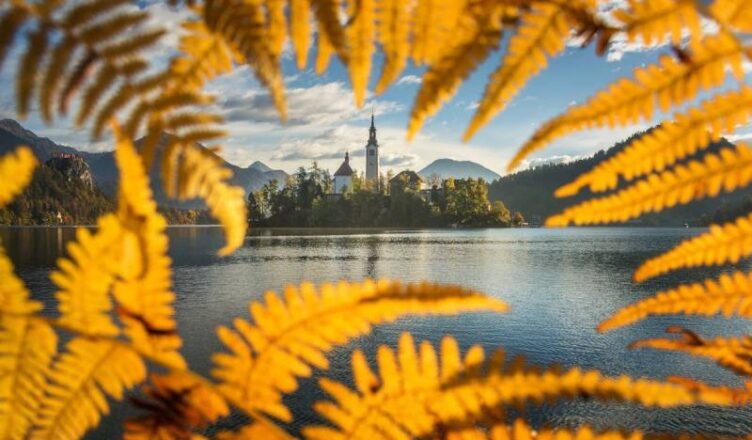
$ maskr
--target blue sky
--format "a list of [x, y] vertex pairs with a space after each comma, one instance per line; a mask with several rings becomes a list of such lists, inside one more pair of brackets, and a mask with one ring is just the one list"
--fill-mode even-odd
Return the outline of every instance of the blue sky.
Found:
[[[407, 168], [418, 169], [439, 158], [476, 161], [501, 174], [507, 161], [525, 140], [541, 123], [563, 111], [573, 103], [580, 102], [611, 82], [629, 74], [633, 68], [653, 62], [664, 49], [647, 48], [619, 40], [606, 57], [595, 57], [592, 47], [581, 49], [572, 43], [562, 56], [551, 60], [549, 68], [530, 82], [501, 115], [497, 116], [468, 143], [464, 145], [460, 139], [488, 78], [502, 59], [506, 38], [500, 50], [476, 71], [436, 116], [429, 120], [413, 142], [406, 142], [405, 129], [422, 70], [410, 66], [388, 91], [377, 97], [370, 94], [363, 109], [355, 108], [346, 70], [334, 59], [326, 75], [316, 76], [310, 67], [316, 52], [312, 49], [307, 70], [297, 71], [288, 47], [283, 63], [290, 119], [285, 125], [280, 123], [266, 93], [255, 80], [247, 66], [210, 83], [210, 90], [216, 93], [218, 110], [227, 118], [228, 138], [224, 140], [222, 154], [227, 160], [241, 166], [260, 160], [275, 168], [291, 171], [302, 165], [308, 166], [314, 159], [330, 170], [337, 168], [346, 150], [352, 154], [354, 168], [360, 169], [371, 111], [375, 112], [381, 150], [382, 168], [398, 170]], [[548, 161], [565, 161], [606, 148], [637, 130], [646, 128], [651, 124], [645, 124], [611, 131], [601, 130], [578, 133], [563, 139], [531, 158], [532, 164]], [[113, 147], [108, 139], [92, 141], [85, 131], [75, 131], [68, 120], [58, 120], [53, 127], [45, 126], [34, 113], [22, 124], [39, 134], [80, 149], [95, 151], [109, 150]], [[0, 77], [4, 86], [0, 92], [0, 117], [13, 117], [12, 75], [18, 56], [17, 50], [6, 63]], [[175, 12], [159, 1], [141, 1], [139, 5], [151, 13], [153, 22], [174, 30], [183, 14]], [[160, 63], [168, 61], [177, 38], [173, 35], [151, 51], [150, 58]], [[376, 59], [370, 85], [375, 85], [381, 66], [381, 59]], [[619, 4], [622, 0], [611, 0], [611, 4]]]

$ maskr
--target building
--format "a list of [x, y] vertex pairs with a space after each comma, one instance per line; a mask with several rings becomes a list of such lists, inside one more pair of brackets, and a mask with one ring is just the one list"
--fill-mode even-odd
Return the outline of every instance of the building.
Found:
[[390, 190], [393, 193], [401, 192], [406, 189], [410, 189], [417, 192], [423, 189], [423, 180], [416, 172], [408, 170], [404, 170], [389, 180]]
[[352, 179], [353, 171], [349, 164], [349, 153], [346, 153], [344, 161], [334, 174], [333, 185], [334, 194], [341, 194], [345, 193], [347, 189], [352, 187]]
[[366, 181], [373, 182], [375, 188], [378, 190], [379, 180], [379, 148], [376, 134], [376, 130], [374, 120], [374, 116], [372, 113], [371, 123], [368, 142], [366, 146]]

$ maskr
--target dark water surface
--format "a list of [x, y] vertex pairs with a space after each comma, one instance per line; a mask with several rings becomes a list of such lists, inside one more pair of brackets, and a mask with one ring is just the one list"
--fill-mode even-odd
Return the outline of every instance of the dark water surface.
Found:
[[[644, 350], [630, 351], [625, 347], [636, 338], [660, 336], [667, 325], [684, 325], [705, 336], [750, 332], [748, 323], [740, 320], [668, 318], [656, 318], [600, 336], [595, 330], [596, 324], [619, 308], [678, 282], [716, 275], [713, 271], [689, 274], [682, 272], [635, 286], [630, 280], [633, 269], [643, 260], [678, 243], [681, 239], [700, 233], [701, 229], [599, 228], [554, 230], [536, 229], [395, 231], [255, 231], [242, 249], [225, 259], [213, 256], [223, 241], [220, 229], [207, 227], [181, 227], [170, 229], [172, 255], [174, 262], [177, 318], [186, 343], [183, 352], [196, 371], [208, 374], [211, 354], [221, 348], [213, 330], [219, 324], [231, 324], [233, 317], [248, 317], [248, 301], [260, 298], [265, 290], [278, 289], [290, 283], [387, 278], [463, 284], [502, 299], [513, 307], [506, 315], [481, 313], [439, 318], [409, 318], [377, 328], [373, 334], [331, 353], [332, 369], [326, 374], [349, 381], [349, 353], [356, 345], [373, 355], [377, 344], [395, 344], [402, 330], [410, 330], [418, 340], [427, 339], [437, 343], [445, 333], [456, 336], [464, 350], [475, 342], [489, 349], [502, 346], [511, 354], [524, 354], [531, 363], [598, 368], [606, 373], [663, 378], [669, 375], [686, 375], [718, 384], [738, 384], [738, 379], [709, 362], [677, 354]], [[569, 402], [533, 411], [533, 418], [561, 425], [589, 424], [666, 431], [689, 430], [725, 434], [752, 433], [752, 412], [706, 407], [666, 411], [640, 409], [632, 406]], [[0, 236], [17, 266], [17, 271], [39, 298], [50, 300], [53, 288], [47, 277], [57, 258], [65, 253], [65, 241], [74, 237], [73, 228], [0, 228]], [[298, 411], [295, 427], [319, 421], [306, 407], [322, 397], [314, 379], [302, 381], [300, 392], [288, 402]], [[108, 419], [90, 438], [117, 438], [123, 412], [116, 406], [119, 415]]]

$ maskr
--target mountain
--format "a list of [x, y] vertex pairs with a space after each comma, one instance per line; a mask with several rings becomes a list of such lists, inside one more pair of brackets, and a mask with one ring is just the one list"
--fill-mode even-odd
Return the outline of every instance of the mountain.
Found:
[[30, 183], [23, 192], [6, 206], [0, 209], [0, 224], [27, 225], [56, 224], [94, 224], [99, 216], [114, 209], [114, 200], [92, 184], [90, 168], [81, 157], [72, 155], [52, 157], [37, 168]]
[[[501, 201], [512, 211], [520, 211], [531, 224], [541, 224], [546, 218], [590, 197], [590, 193], [586, 190], [576, 196], [568, 198], [556, 198], [553, 194], [557, 188], [574, 180], [577, 176], [619, 152], [635, 139], [646, 133], [639, 133], [605, 150], [601, 150], [591, 157], [563, 164], [549, 164], [507, 175], [492, 182], [489, 186], [489, 199], [493, 201]], [[742, 206], [750, 194], [750, 190], [741, 190], [731, 193], [724, 193], [717, 198], [700, 200], [690, 204], [681, 206], [655, 214], [646, 215], [634, 220], [629, 224], [681, 226], [685, 224], [698, 225], [707, 223], [706, 219], [733, 210], [737, 207]], [[733, 144], [722, 139], [697, 156], [701, 156], [707, 152], [716, 152]]]
[[247, 168], [252, 169], [254, 169], [265, 173], [266, 172], [272, 171], [272, 169], [261, 161], [255, 161]]
[[438, 159], [433, 162], [418, 172], [421, 177], [426, 180], [430, 179], [432, 175], [437, 175], [444, 179], [451, 177], [456, 179], [471, 178], [483, 178], [487, 183], [500, 178], [500, 175], [485, 167], [477, 163], [470, 161], [460, 161], [449, 159]]
[[[81, 151], [71, 147], [60, 145], [47, 138], [40, 137], [23, 127], [16, 121], [9, 119], [2, 119], [0, 123], [0, 155], [9, 152], [19, 145], [28, 145], [42, 163], [52, 158], [55, 153], [67, 153], [80, 156], [90, 167], [95, 185], [107, 194], [114, 194], [117, 184], [118, 174], [112, 152], [93, 153]], [[242, 168], [224, 161], [225, 165], [233, 171], [232, 183], [242, 187], [247, 193], [258, 189], [271, 180], [276, 180], [281, 183], [289, 176], [284, 171], [272, 169], [258, 161], [246, 168]], [[155, 198], [160, 205], [168, 206], [197, 208], [197, 203], [178, 203], [167, 198], [162, 191], [157, 167], [153, 167], [150, 173], [152, 177], [152, 186], [155, 193]], [[169, 141], [169, 134], [164, 134], [157, 148], [157, 156]], [[143, 140], [138, 140], [134, 143], [139, 146]]]

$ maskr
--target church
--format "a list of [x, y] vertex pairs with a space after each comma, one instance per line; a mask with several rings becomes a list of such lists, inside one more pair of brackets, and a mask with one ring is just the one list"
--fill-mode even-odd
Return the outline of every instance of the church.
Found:
[[[365, 175], [366, 181], [374, 182], [378, 189], [379, 173], [379, 147], [376, 134], [374, 116], [372, 113], [368, 142], [365, 147], [366, 171]], [[350, 165], [349, 151], [347, 152], [343, 162], [334, 174], [334, 181], [333, 188], [334, 194], [341, 194], [345, 193], [347, 189], [352, 187], [352, 179], [354, 172]]]

